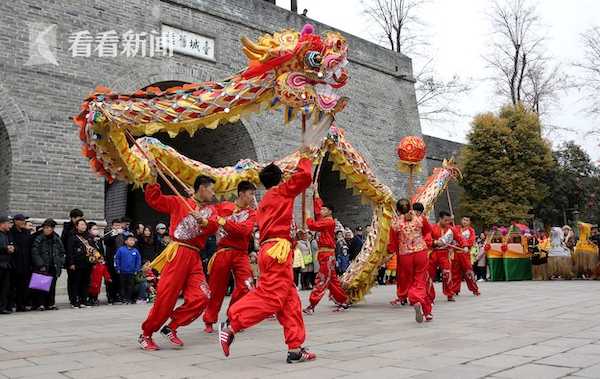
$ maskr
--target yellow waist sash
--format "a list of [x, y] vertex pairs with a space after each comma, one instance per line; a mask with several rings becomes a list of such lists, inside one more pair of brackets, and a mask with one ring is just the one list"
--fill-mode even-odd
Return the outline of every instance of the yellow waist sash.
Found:
[[207, 265], [207, 273], [210, 274], [214, 260], [217, 255], [218, 254], [223, 251], [229, 250], [233, 250], [232, 248], [224, 247], [225, 248], [218, 249], [212, 256], [209, 261]]
[[156, 271], [161, 272], [163, 269], [166, 263], [171, 262], [175, 257], [177, 253], [178, 247], [183, 246], [192, 249], [192, 250], [199, 251], [197, 247], [181, 242], [175, 241], [171, 241], [167, 246], [150, 264], [151, 268], [155, 269]]
[[291, 243], [289, 240], [282, 238], [272, 238], [264, 241], [262, 244], [270, 243], [271, 241], [276, 243], [266, 251], [266, 254], [275, 259], [281, 264], [286, 262], [289, 254], [291, 250]]

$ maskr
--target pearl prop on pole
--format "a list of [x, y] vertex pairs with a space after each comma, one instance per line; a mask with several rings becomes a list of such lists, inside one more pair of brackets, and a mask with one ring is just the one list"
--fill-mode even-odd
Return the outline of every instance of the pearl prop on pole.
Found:
[[400, 141], [397, 147], [397, 152], [399, 159], [398, 167], [401, 172], [409, 174], [408, 191], [408, 199], [412, 198], [414, 191], [414, 173], [419, 171], [421, 166], [421, 161], [425, 158], [426, 152], [426, 145], [422, 138], [418, 136], [405, 136]]

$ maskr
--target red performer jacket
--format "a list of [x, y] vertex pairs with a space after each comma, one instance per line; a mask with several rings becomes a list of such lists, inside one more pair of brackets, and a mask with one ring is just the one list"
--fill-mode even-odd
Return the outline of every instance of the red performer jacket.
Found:
[[319, 248], [326, 248], [335, 249], [335, 229], [336, 223], [333, 217], [322, 218], [320, 214], [323, 204], [322, 200], [315, 194], [313, 201], [313, 206], [315, 215], [315, 219], [309, 218], [306, 221], [308, 228], [313, 231], [319, 232], [318, 244]]
[[[431, 230], [432, 248], [434, 252], [442, 252], [449, 253], [449, 247], [437, 247], [433, 245], [433, 241], [434, 242], [444, 236], [448, 229], [443, 229], [437, 224], [431, 225]], [[461, 247], [465, 246], [464, 241], [462, 237], [460, 232], [460, 228], [456, 226], [451, 226], [449, 229], [451, 229], [453, 233], [453, 238], [457, 247]]]
[[250, 239], [256, 220], [256, 211], [251, 208], [239, 209], [236, 204], [232, 202], [224, 201], [217, 206], [217, 210], [219, 227], [216, 234], [217, 242], [217, 250], [224, 248], [228, 248], [247, 252], [249, 247]]
[[463, 244], [462, 247], [467, 247], [470, 249], [474, 246], [476, 238], [475, 232], [473, 228], [469, 226], [469, 227], [465, 229], [461, 228], [461, 236], [463, 240]]
[[170, 218], [170, 222], [169, 235], [173, 241], [178, 241], [175, 237], [175, 230], [179, 224], [190, 212], [184, 201], [188, 203], [194, 210], [198, 209], [205, 214], [209, 222], [206, 226], [202, 228], [201, 233], [192, 239], [184, 241], [180, 241], [202, 249], [205, 245], [208, 236], [216, 232], [218, 225], [215, 218], [216, 213], [216, 209], [214, 205], [209, 205], [199, 208], [195, 200], [191, 198], [182, 199], [177, 196], [171, 195], [164, 195], [161, 191], [159, 184], [150, 184], [145, 187], [144, 197], [148, 205], [155, 210], [161, 213], [169, 214]]
[[293, 217], [294, 199], [310, 186], [312, 178], [312, 162], [306, 158], [301, 158], [298, 163], [297, 171], [292, 174], [290, 178], [286, 180], [266, 191], [259, 205], [258, 211], [256, 216], [260, 232], [260, 239], [261, 243], [269, 239], [276, 238], [283, 238], [292, 241], [291, 228]]
[[414, 215], [413, 219], [409, 222], [405, 221], [403, 217], [395, 218], [390, 230], [388, 246], [388, 252], [393, 253], [398, 253], [402, 255], [420, 252], [428, 249], [431, 245], [431, 226], [426, 217]]

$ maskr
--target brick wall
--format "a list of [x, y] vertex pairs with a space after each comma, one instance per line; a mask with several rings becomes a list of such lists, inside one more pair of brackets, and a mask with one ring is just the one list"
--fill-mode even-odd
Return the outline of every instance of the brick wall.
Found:
[[[115, 196], [109, 188], [105, 204], [105, 181], [93, 175], [81, 154], [76, 129], [68, 117], [77, 114], [82, 99], [97, 85], [105, 85], [117, 91], [129, 92], [157, 82], [174, 80], [192, 82], [223, 78], [244, 67], [246, 62], [240, 48], [239, 36], [256, 37], [262, 33], [289, 27], [298, 29], [308, 20], [262, 0], [207, 0], [202, 2], [189, 0], [134, 0], [125, 2], [121, 0], [45, 2], [24, 0], [18, 2], [0, 1], [0, 116], [11, 139], [12, 157], [12, 172], [8, 206], [11, 212], [25, 212], [34, 217], [64, 218], [71, 208], [80, 207], [92, 219], [110, 218], [114, 213], [110, 203], [120, 201], [122, 210], [123, 195]], [[395, 145], [402, 135], [421, 134], [413, 89], [411, 59], [345, 33], [349, 43], [351, 78], [343, 93], [351, 98], [348, 108], [337, 117], [337, 125], [346, 129], [348, 139], [360, 149], [381, 179], [399, 195], [405, 193], [406, 179], [395, 170]], [[216, 63], [177, 54], [171, 58], [155, 57], [80, 58], [70, 56], [68, 38], [69, 33], [88, 29], [92, 34], [113, 29], [120, 34], [130, 29], [139, 32], [160, 30], [161, 22], [216, 38]], [[258, 160], [272, 160], [288, 153], [300, 143], [298, 128], [283, 127], [281, 113], [275, 112], [249, 117], [244, 123]], [[57, 25], [57, 65], [26, 66], [29, 38], [27, 22], [40, 22]], [[236, 140], [236, 134], [226, 137], [234, 128], [222, 130], [222, 138]], [[315, 23], [319, 33], [332, 28]], [[236, 150], [248, 154], [250, 150]]]
[[9, 137], [6, 128], [0, 119], [0, 214], [7, 212], [8, 206], [10, 187], [10, 176], [12, 160], [11, 155], [11, 149]]

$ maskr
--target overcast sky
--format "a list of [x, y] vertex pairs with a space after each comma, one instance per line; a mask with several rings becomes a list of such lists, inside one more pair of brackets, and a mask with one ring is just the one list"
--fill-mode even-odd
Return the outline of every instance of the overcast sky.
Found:
[[[482, 57], [489, 51], [491, 31], [488, 13], [491, 2], [487, 0], [432, 0], [418, 13], [427, 24], [424, 28], [428, 43], [429, 54], [434, 58], [435, 70], [441, 77], [448, 78], [457, 75], [471, 83], [473, 90], [468, 97], [458, 99], [454, 105], [464, 117], [460, 117], [450, 122], [422, 122], [423, 133], [464, 142], [473, 116], [480, 112], [495, 111], [502, 103], [495, 94], [495, 86], [486, 79], [491, 73]], [[594, 25], [600, 25], [600, 0], [545, 0], [537, 2], [543, 26], [542, 32], [547, 38], [545, 45], [547, 52], [569, 72], [576, 74], [571, 64], [583, 55], [580, 34]], [[555, 145], [567, 140], [573, 140], [582, 145], [594, 159], [600, 159], [600, 137], [585, 135], [593, 129], [600, 130], [600, 119], [589, 118], [583, 111], [582, 95], [576, 89], [560, 95], [560, 104], [544, 119], [549, 123], [573, 131], [551, 131], [546, 136]], [[376, 42], [377, 28], [363, 12], [364, 3], [371, 0], [298, 0], [299, 11], [307, 7], [309, 17], [363, 38]], [[277, 0], [277, 4], [289, 9], [290, 0]], [[419, 57], [413, 57], [415, 66], [419, 64]]]

